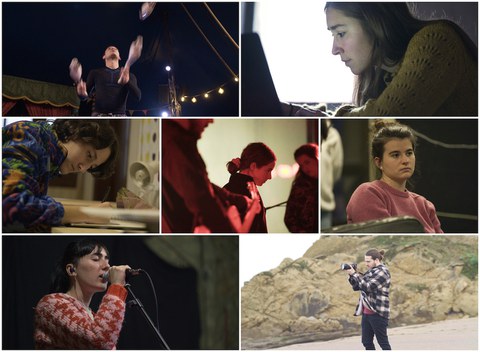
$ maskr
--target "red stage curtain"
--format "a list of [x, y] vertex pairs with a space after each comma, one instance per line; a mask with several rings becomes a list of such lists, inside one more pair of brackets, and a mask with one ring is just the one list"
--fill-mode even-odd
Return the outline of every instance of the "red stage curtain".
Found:
[[55, 107], [48, 104], [35, 104], [28, 101], [25, 101], [26, 108], [30, 116], [36, 117], [43, 116], [47, 116], [51, 117], [56, 116], [72, 116], [72, 108], [67, 106], [63, 107]]
[[2, 103], [2, 116], [4, 116], [16, 105], [17, 101], [7, 101], [3, 100]]

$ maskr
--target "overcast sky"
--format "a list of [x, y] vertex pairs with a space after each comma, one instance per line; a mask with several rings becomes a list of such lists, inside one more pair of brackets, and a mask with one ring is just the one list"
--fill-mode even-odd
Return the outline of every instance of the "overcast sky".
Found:
[[242, 287], [245, 281], [249, 281], [252, 277], [261, 272], [270, 270], [278, 266], [284, 258], [299, 259], [309, 249], [314, 242], [320, 238], [320, 234], [245, 234], [240, 236], [240, 286]]

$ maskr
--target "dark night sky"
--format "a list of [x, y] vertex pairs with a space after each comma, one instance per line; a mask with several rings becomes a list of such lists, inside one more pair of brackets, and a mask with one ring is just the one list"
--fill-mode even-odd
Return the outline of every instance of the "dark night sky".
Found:
[[[216, 88], [227, 82], [223, 97], [212, 93], [208, 103], [200, 99], [197, 104], [182, 104], [182, 116], [238, 116], [238, 87], [229, 71], [211, 49], [194, 25], [180, 3], [157, 3], [152, 15], [144, 21], [140, 21], [138, 13], [142, 3], [107, 2], [99, 3], [80, 2], [56, 3], [3, 3], [3, 74], [60, 84], [71, 85], [68, 69], [71, 59], [76, 56], [82, 64], [84, 80], [90, 69], [104, 66], [102, 58], [105, 48], [110, 45], [118, 46], [124, 64], [127, 58], [130, 44], [139, 34], [144, 36], [142, 57], [134, 64], [131, 70], [137, 77], [142, 93], [142, 100], [138, 103], [129, 103], [128, 108], [138, 110], [160, 107], [161, 85], [167, 85], [167, 74], [164, 68], [168, 63], [172, 66], [179, 94], [194, 95]], [[233, 71], [238, 75], [238, 63], [239, 51], [223, 32], [202, 3], [187, 3], [185, 5], [213, 45]], [[207, 3], [222, 24], [238, 45], [239, 15], [239, 3]]]

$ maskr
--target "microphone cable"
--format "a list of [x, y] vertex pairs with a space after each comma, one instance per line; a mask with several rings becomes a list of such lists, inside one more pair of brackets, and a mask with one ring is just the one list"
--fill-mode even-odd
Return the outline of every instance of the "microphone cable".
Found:
[[156, 291], [154, 286], [153, 281], [147, 271], [143, 270], [144, 269], [139, 269], [140, 272], [144, 273], [147, 277], [150, 283], [154, 298], [155, 303], [156, 321], [156, 327], [158, 331], [160, 330], [159, 327], [159, 316], [158, 309], [159, 311], [158, 302]]

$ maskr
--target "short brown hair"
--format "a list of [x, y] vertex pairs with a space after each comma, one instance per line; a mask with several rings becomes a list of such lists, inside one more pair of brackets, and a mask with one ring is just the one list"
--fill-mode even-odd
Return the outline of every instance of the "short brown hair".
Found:
[[60, 141], [64, 143], [70, 141], [74, 141], [79, 142], [93, 146], [96, 150], [110, 148], [111, 153], [106, 162], [89, 171], [95, 178], [106, 178], [113, 175], [119, 149], [117, 137], [113, 128], [110, 124], [108, 120], [83, 120], [77, 119], [73, 120], [63, 119], [56, 119], [53, 123], [53, 129], [57, 134]]

